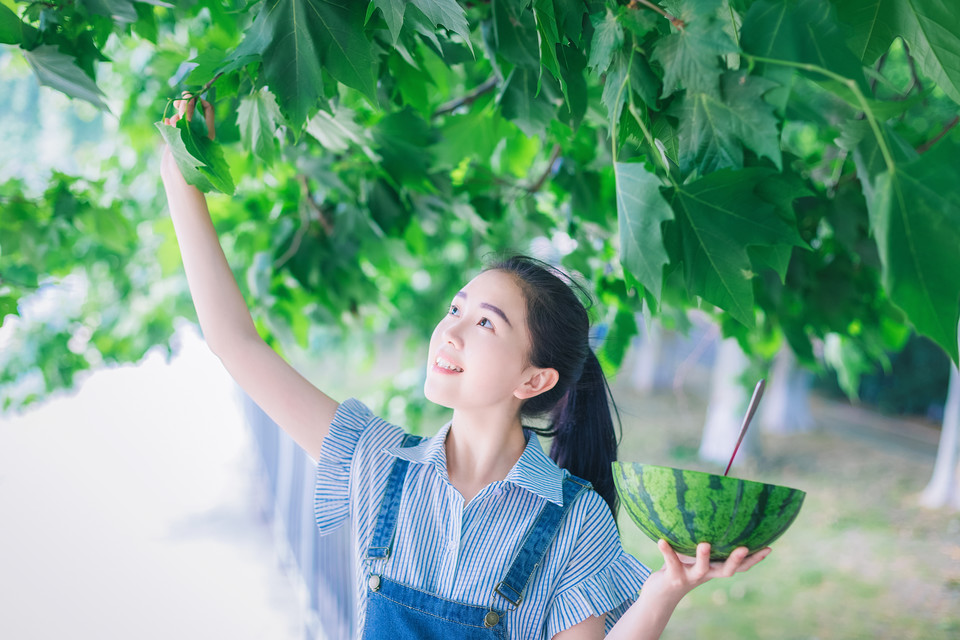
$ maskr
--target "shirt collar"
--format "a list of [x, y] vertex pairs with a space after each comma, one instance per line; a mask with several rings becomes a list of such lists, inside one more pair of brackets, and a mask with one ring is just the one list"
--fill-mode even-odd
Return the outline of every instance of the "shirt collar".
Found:
[[[527, 443], [521, 456], [504, 480], [524, 489], [560, 506], [563, 506], [563, 485], [564, 473], [546, 454], [536, 434], [526, 429]], [[398, 446], [385, 449], [384, 453], [418, 464], [427, 464], [433, 466], [442, 479], [449, 482], [446, 465], [445, 449], [443, 445], [450, 428], [449, 422], [435, 436], [425, 439], [415, 446], [406, 448]]]

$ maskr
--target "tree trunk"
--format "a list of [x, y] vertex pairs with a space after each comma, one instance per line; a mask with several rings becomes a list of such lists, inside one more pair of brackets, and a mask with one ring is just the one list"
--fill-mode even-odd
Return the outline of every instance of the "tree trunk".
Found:
[[931, 480], [923, 492], [920, 499], [921, 504], [930, 508], [939, 508], [950, 506], [960, 509], [960, 375], [956, 366], [951, 364], [951, 373], [938, 451]]
[[[720, 343], [713, 371], [710, 396], [699, 454], [701, 459], [726, 465], [733, 452], [749, 399], [749, 390], [743, 385], [742, 377], [748, 366], [748, 360], [736, 339], [728, 338]], [[741, 445], [735, 463], [756, 452], [758, 445], [755, 430], [750, 429]]]
[[809, 393], [812, 377], [811, 373], [797, 366], [796, 357], [789, 347], [783, 346], [777, 354], [763, 400], [758, 411], [758, 422], [765, 432], [782, 434], [810, 431], [814, 425], [809, 400]]
[[662, 343], [662, 326], [655, 320], [646, 322], [641, 314], [637, 314], [637, 321], [640, 328], [640, 334], [635, 339], [635, 360], [632, 369], [630, 381], [633, 388], [640, 393], [650, 393], [656, 389], [657, 372], [661, 365], [660, 358]]

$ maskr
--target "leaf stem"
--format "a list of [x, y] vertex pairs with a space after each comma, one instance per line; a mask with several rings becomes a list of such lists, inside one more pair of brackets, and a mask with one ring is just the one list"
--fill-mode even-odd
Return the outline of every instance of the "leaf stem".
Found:
[[653, 10], [661, 15], [671, 22], [676, 27], [681, 30], [684, 30], [686, 23], [681, 19], [670, 14], [660, 7], [647, 0], [631, 0], [628, 6], [628, 8], [636, 9], [638, 4], [643, 5]]
[[743, 56], [753, 64], [757, 62], [790, 67], [822, 75], [846, 86], [854, 95], [859, 103], [876, 139], [887, 169], [892, 173], [897, 169], [891, 152], [880, 128], [879, 124], [862, 91], [854, 80], [813, 64], [797, 62], [786, 60], [767, 58], [744, 53]]

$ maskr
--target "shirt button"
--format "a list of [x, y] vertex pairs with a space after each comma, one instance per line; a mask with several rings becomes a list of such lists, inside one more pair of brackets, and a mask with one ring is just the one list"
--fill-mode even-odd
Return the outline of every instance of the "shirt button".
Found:
[[457, 542], [455, 540], [451, 540], [448, 542], [447, 549], [448, 547], [448, 552], [452, 553], [456, 553], [456, 552], [458, 548]]

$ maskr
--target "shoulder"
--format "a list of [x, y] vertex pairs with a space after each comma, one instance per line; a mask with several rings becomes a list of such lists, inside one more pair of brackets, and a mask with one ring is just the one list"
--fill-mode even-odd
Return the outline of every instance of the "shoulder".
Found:
[[376, 416], [368, 406], [355, 398], [351, 398], [340, 404], [331, 423], [330, 432], [323, 445], [325, 454], [332, 454], [333, 458], [342, 457], [345, 452], [351, 457], [377, 451], [396, 444], [403, 438], [404, 430]]

